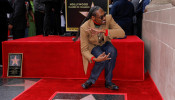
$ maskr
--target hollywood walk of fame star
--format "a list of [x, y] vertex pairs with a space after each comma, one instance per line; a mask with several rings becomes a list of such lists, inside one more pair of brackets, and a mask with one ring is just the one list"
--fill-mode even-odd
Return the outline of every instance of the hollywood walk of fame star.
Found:
[[19, 65], [18, 62], [20, 59], [17, 59], [15, 55], [14, 59], [10, 59], [12, 60], [12, 66], [17, 65], [18, 66]]
[[[81, 13], [84, 17], [88, 17], [87, 16], [89, 12], [87, 11], [85, 12], [80, 12], [80, 15]], [[92, 1], [91, 8], [94, 7], [94, 3]]]

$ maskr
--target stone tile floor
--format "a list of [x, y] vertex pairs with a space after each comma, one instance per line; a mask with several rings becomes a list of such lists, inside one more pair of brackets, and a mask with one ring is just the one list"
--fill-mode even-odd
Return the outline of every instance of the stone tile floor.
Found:
[[[41, 79], [24, 79], [20, 78], [22, 79], [16, 78], [8, 78], [10, 79], [4, 78], [0, 78], [0, 100], [11, 100], [22, 92], [27, 89], [34, 84], [39, 80]], [[0, 76], [2, 76], [2, 67], [0, 67]]]
[[124, 95], [122, 94], [113, 95], [111, 94], [112, 95], [106, 94], [75, 94], [71, 93], [73, 94], [69, 93], [58, 93], [54, 96], [55, 97], [51, 99], [54, 100], [126, 100]]
[[[38, 81], [41, 79], [32, 79], [26, 78], [28, 79], [20, 78], [2, 78], [0, 77], [0, 100], [11, 100], [30, 87]], [[51, 99], [56, 100], [64, 100], [62, 99], [67, 100], [125, 100], [125, 96], [123, 95], [107, 95], [91, 94], [62, 94], [59, 93], [55, 95], [54, 98]], [[0, 67], [0, 75], [1, 77], [2, 75], [2, 67]], [[104, 99], [105, 98], [107, 99]]]

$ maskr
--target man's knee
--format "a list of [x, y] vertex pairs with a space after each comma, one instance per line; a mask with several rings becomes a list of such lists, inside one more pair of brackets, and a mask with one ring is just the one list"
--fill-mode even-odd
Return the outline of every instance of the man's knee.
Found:
[[95, 62], [98, 64], [102, 65], [106, 63], [106, 61], [103, 61], [99, 62]]
[[116, 57], [117, 55], [117, 49], [114, 47], [110, 47], [108, 51], [110, 53], [110, 57]]

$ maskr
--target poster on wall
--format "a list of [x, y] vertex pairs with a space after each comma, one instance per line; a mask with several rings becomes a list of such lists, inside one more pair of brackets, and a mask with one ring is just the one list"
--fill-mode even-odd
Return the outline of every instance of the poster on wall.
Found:
[[22, 69], [23, 55], [22, 53], [9, 53], [8, 58], [8, 65], [7, 76], [10, 77], [22, 77]]
[[66, 31], [73, 32], [77, 32], [81, 24], [81, 23], [86, 16], [87, 16], [88, 12], [89, 11], [91, 7], [96, 6], [100, 6], [105, 11], [108, 13], [109, 13], [109, 0], [67, 0], [65, 1], [66, 15]]

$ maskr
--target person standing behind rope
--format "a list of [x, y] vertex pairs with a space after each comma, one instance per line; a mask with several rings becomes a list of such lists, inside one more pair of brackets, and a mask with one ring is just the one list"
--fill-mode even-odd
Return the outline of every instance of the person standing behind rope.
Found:
[[[60, 12], [62, 7], [62, 5], [64, 2], [64, 0], [41, 0], [41, 2], [45, 4], [45, 10], [44, 25], [44, 36], [47, 36], [51, 34], [56, 35], [61, 35], [63, 34], [61, 30], [61, 19], [60, 15], [61, 16]], [[54, 14], [54, 18], [53, 19], [52, 14]], [[54, 20], [54, 21], [51, 20], [55, 19]], [[54, 25], [51, 24], [53, 23]]]
[[92, 84], [96, 84], [95, 83], [102, 71], [103, 70], [105, 69], [105, 87], [110, 89], [115, 90], [119, 89], [112, 81], [113, 74], [112, 73], [115, 66], [116, 59], [117, 55], [117, 51], [110, 41], [114, 38], [123, 38], [125, 37], [125, 33], [123, 29], [115, 22], [111, 15], [106, 15], [106, 14], [102, 8], [98, 6], [95, 6], [91, 8], [88, 15], [84, 20], [80, 28], [80, 38], [81, 52], [83, 60], [84, 69], [85, 73], [86, 73], [88, 65], [88, 62], [93, 63], [91, 62], [95, 62], [95, 64], [91, 72], [91, 74], [89, 78], [86, 82], [82, 84], [82, 87], [85, 89], [89, 88]]

